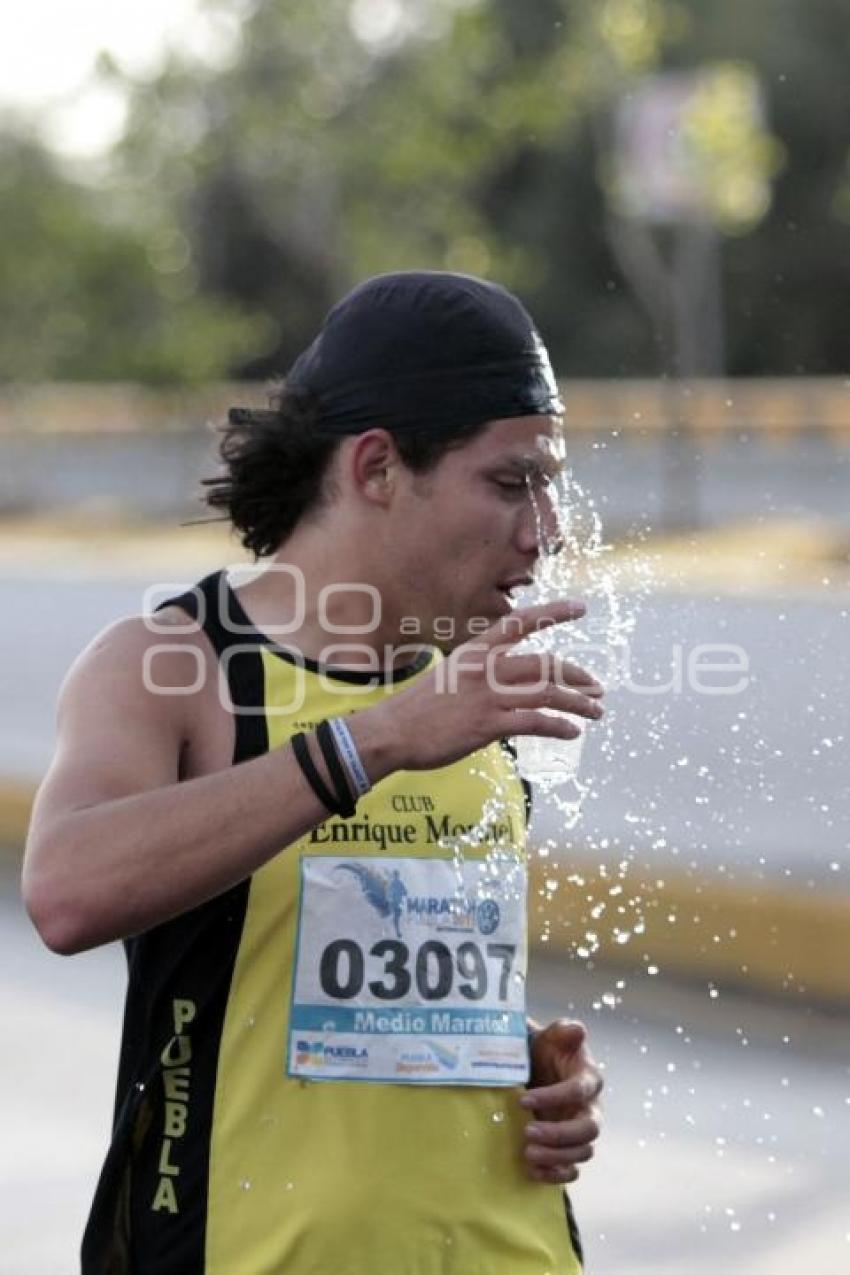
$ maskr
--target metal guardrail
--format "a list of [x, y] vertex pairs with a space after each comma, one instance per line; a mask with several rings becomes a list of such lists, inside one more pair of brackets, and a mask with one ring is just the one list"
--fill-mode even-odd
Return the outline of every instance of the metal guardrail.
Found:
[[[563, 381], [562, 388], [571, 432], [583, 434], [613, 433], [632, 441], [652, 440], [675, 430], [692, 432], [706, 443], [746, 432], [780, 444], [799, 434], [821, 433], [838, 447], [850, 446], [850, 376], [825, 378], [741, 379], [676, 382], [654, 379]], [[230, 404], [264, 405], [268, 387], [255, 382], [214, 384], [196, 388], [159, 388], [125, 384], [79, 384], [19, 385], [0, 388], [0, 434], [16, 435], [156, 432], [167, 433], [195, 430], [210, 422], [221, 422]]]

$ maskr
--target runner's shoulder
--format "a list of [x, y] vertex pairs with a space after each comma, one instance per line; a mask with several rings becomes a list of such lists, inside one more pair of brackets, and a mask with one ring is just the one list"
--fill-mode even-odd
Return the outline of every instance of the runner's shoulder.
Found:
[[78, 687], [119, 685], [124, 694], [163, 695], [170, 690], [183, 695], [190, 695], [210, 681], [206, 675], [216, 662], [212, 647], [201, 626], [178, 606], [168, 606], [152, 615], [127, 616], [112, 622], [99, 632], [74, 661], [63, 686], [63, 697]]

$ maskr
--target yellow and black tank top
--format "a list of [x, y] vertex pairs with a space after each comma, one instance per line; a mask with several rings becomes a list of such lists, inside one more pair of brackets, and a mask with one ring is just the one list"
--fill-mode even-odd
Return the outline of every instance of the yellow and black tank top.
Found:
[[[358, 856], [393, 854], [392, 826], [419, 829], [404, 855], [433, 857], [442, 832], [478, 824], [494, 775], [509, 795], [509, 813], [524, 844], [524, 795], [512, 768], [497, 744], [462, 762], [433, 772], [396, 772], [361, 799], [353, 821], [331, 818], [222, 896], [126, 942], [129, 975], [112, 1140], [83, 1240], [82, 1275], [573, 1275], [581, 1270], [579, 1242], [566, 1192], [528, 1180], [521, 1157], [525, 1115], [513, 1089], [304, 1080], [287, 1075], [286, 1046], [302, 856], [356, 852]], [[253, 627], [220, 572], [174, 602], [201, 622], [219, 656], [236, 714], [234, 765], [286, 744], [293, 734], [329, 717], [372, 705], [424, 670], [433, 658], [427, 654], [388, 683], [365, 673], [331, 671], [293, 657]], [[465, 853], [485, 855], [486, 843]], [[301, 704], [292, 696], [297, 675]]]

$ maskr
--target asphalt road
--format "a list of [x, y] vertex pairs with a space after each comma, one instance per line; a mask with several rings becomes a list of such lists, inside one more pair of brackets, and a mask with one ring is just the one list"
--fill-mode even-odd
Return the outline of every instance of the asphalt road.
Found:
[[[717, 999], [664, 981], [602, 975], [564, 961], [538, 963], [532, 979], [531, 1009], [544, 1020], [567, 1013], [584, 1018], [607, 1076], [606, 1128], [596, 1159], [585, 1168], [573, 1194], [587, 1249], [589, 1275], [702, 1275], [722, 1270], [750, 1275], [842, 1275], [850, 1266], [850, 1207], [848, 1203], [850, 1092], [846, 1021], [722, 996]], [[0, 1229], [4, 1275], [73, 1275], [82, 1227], [108, 1135], [120, 1020], [124, 963], [116, 945], [70, 959], [52, 956], [41, 947], [22, 913], [8, 865], [0, 875], [0, 1015], [8, 1026], [0, 1056]]]

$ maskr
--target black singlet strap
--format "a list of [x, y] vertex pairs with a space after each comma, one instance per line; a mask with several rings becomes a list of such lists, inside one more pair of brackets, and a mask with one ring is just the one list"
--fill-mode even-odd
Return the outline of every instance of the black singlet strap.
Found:
[[222, 679], [221, 692], [229, 696], [235, 723], [234, 764], [260, 755], [268, 749], [267, 723], [264, 713], [264, 678], [261, 653], [265, 640], [257, 630], [250, 626], [243, 612], [234, 615], [231, 603], [233, 595], [227, 582], [226, 573], [222, 570], [208, 575], [187, 591], [160, 603], [156, 610], [171, 606], [178, 606], [198, 623], [210, 642], [218, 659]]

